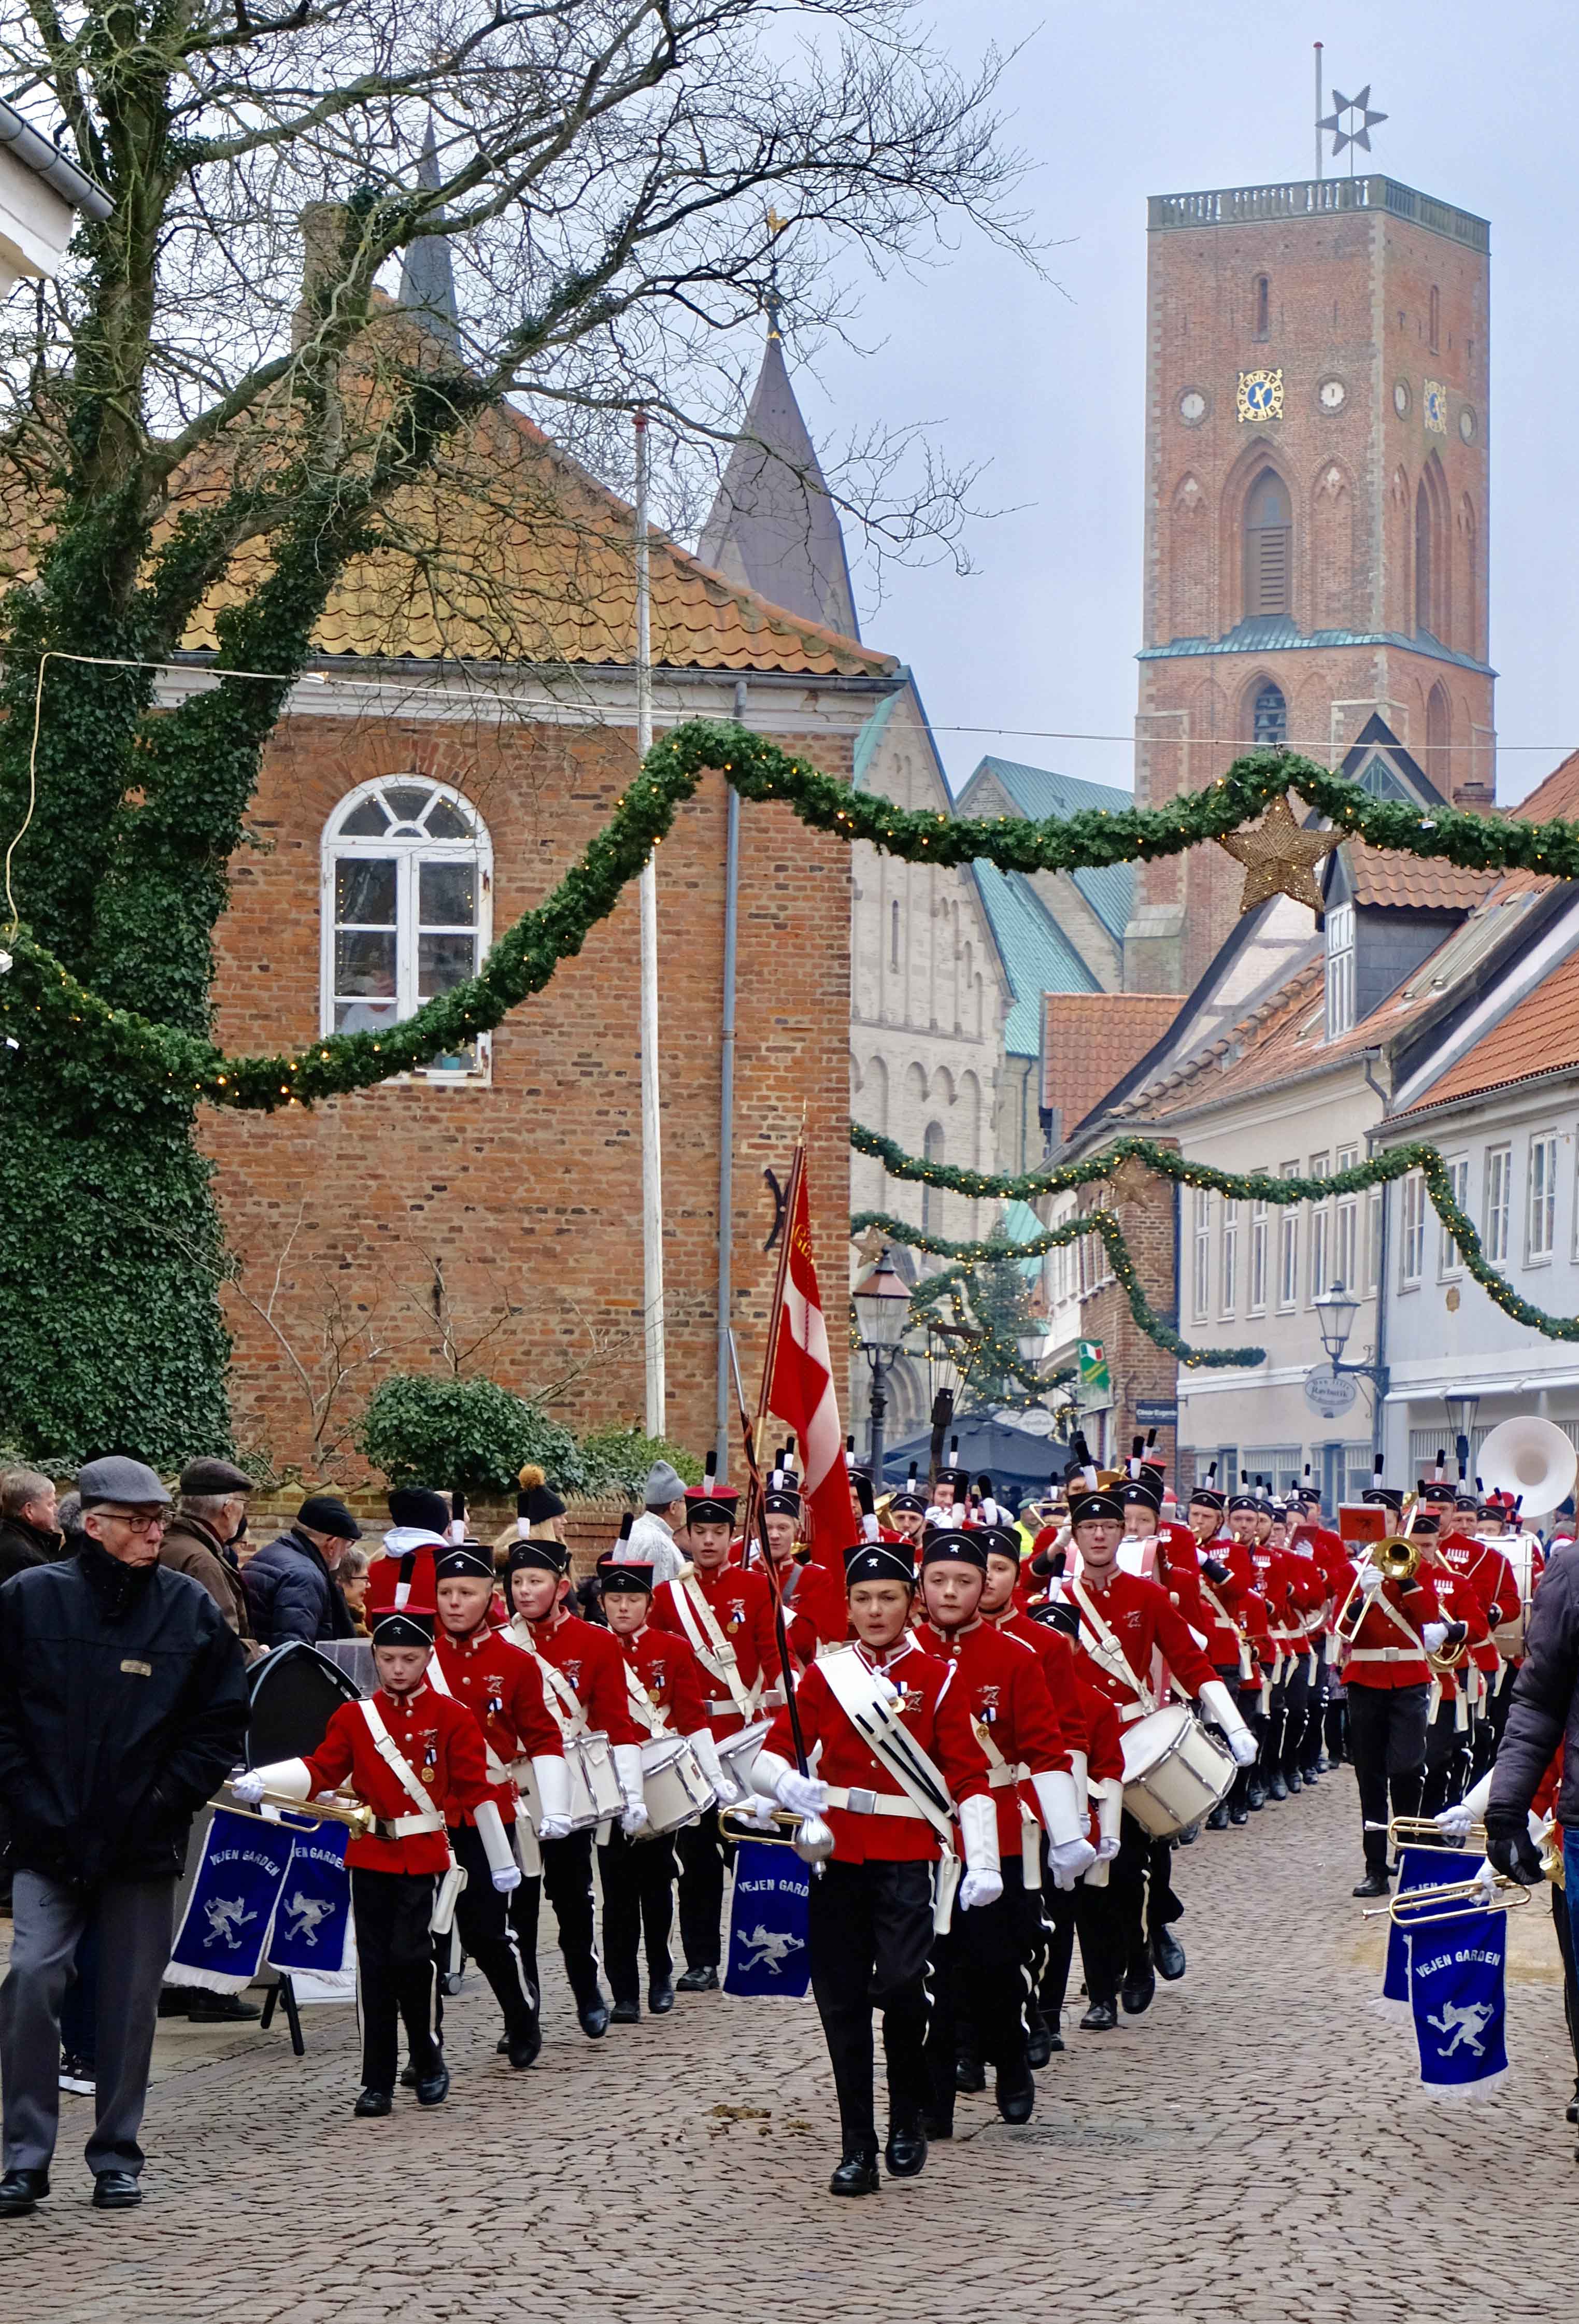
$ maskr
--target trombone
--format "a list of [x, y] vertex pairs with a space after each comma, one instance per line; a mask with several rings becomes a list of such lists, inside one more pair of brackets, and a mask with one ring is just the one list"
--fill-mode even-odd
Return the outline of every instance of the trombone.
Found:
[[1387, 1822], [1367, 1820], [1362, 1828], [1368, 1831], [1387, 1831], [1390, 1849], [1402, 1846], [1439, 1848], [1444, 1850], [1460, 1852], [1472, 1847], [1484, 1852], [1488, 1834], [1483, 1821], [1472, 1822], [1462, 1840], [1448, 1834], [1430, 1817], [1396, 1817]]
[[827, 1824], [818, 1816], [803, 1816], [778, 1805], [765, 1811], [765, 1821], [759, 1821], [750, 1809], [738, 1805], [719, 1808], [718, 1825], [721, 1837], [734, 1842], [750, 1839], [767, 1844], [791, 1847], [805, 1863], [818, 1866], [833, 1853], [836, 1838]]
[[1529, 1903], [1533, 1891], [1522, 1883], [1502, 1874], [1483, 1867], [1481, 1874], [1462, 1882], [1410, 1888], [1390, 1898], [1387, 1905], [1368, 1910], [1363, 1918], [1388, 1917], [1393, 1925], [1408, 1931], [1462, 1917], [1470, 1914], [1507, 1911]]
[[[1368, 1545], [1362, 1564], [1368, 1563], [1380, 1572], [1385, 1581], [1401, 1582], [1412, 1580], [1420, 1566], [1422, 1553], [1420, 1545], [1403, 1535], [1387, 1537]], [[1353, 1646], [1370, 1600], [1361, 1591], [1360, 1576], [1358, 1572], [1334, 1620], [1334, 1635], [1344, 1643]], [[1344, 1627], [1357, 1596], [1362, 1600], [1359, 1615], [1351, 1628]]]
[[[346, 1825], [356, 1837], [365, 1838], [374, 1834], [378, 1820], [375, 1811], [360, 1802], [341, 1794], [328, 1801], [302, 1801], [287, 1794], [263, 1791], [255, 1810], [221, 1794], [208, 1803], [212, 1807], [251, 1820], [277, 1825], [284, 1813], [310, 1829], [328, 1822]], [[278, 1812], [272, 1815], [260, 1812], [264, 1807]]]

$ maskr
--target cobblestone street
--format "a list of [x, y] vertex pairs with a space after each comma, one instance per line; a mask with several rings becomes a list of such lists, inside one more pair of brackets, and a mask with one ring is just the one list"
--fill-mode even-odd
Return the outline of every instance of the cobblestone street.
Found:
[[1555, 1946], [1544, 1893], [1513, 1920], [1507, 2081], [1474, 2107], [1436, 2105], [1418, 2095], [1411, 2033], [1371, 2014], [1383, 1947], [1349, 1895], [1359, 1857], [1353, 1780], [1346, 1772], [1237, 1831], [1205, 1837], [1179, 1860], [1190, 1973], [1143, 2019], [1104, 2039], [1065, 2029], [1069, 2047], [1039, 2078], [1038, 2116], [1022, 2130], [1000, 2125], [987, 2098], [962, 2099], [957, 2140], [934, 2151], [923, 2177], [857, 2204], [829, 2200], [832, 2094], [812, 2006], [683, 1997], [671, 2018], [585, 2042], [553, 1978], [543, 2059], [522, 2078], [495, 2058], [493, 2012], [472, 1988], [448, 2009], [452, 2099], [430, 2115], [402, 2096], [388, 2123], [355, 2123], [356, 2054], [348, 2009], [308, 2012], [309, 2056], [293, 2061], [283, 2028], [231, 2035], [165, 2025], [144, 2136], [150, 2157], [141, 2212], [96, 2217], [80, 2159], [86, 2102], [66, 2098], [52, 2199], [0, 2236], [0, 2289], [7, 2316], [60, 2324], [274, 2324], [408, 2318], [568, 2324], [627, 2313], [650, 2324], [735, 2324], [740, 2318], [842, 2319], [842, 2324], [1046, 2317], [1362, 2324], [1445, 2314], [1473, 2285], [1501, 2312], [1571, 2313], [1579, 2263], [1574, 2134], [1562, 2118], [1571, 2087]]

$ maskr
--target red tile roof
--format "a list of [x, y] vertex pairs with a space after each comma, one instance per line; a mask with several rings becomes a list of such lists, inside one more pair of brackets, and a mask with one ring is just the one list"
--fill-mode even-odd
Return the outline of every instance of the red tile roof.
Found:
[[1579, 954], [1575, 954], [1546, 976], [1538, 985], [1501, 1019], [1408, 1110], [1404, 1118], [1419, 1114], [1451, 1102], [1498, 1089], [1551, 1072], [1579, 1065]]
[[1354, 901], [1358, 906], [1468, 911], [1483, 899], [1493, 885], [1496, 875], [1484, 872], [1462, 869], [1439, 859], [1424, 859], [1371, 847], [1361, 840], [1345, 841], [1342, 851], [1353, 886]]
[[1183, 1003], [1178, 995], [1136, 993], [1048, 993], [1042, 996], [1042, 1105], [1059, 1110], [1063, 1133], [1066, 1137], [1104, 1095], [1134, 1067], [1169, 1028]]

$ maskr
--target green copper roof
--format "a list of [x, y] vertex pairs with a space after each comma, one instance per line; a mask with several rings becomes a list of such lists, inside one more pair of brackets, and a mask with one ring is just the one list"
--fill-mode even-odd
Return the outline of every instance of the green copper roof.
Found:
[[1040, 1055], [1040, 998], [1045, 991], [1084, 992], [1101, 989], [1024, 874], [1002, 872], [988, 862], [977, 862], [972, 868], [1014, 996], [1005, 1025], [1005, 1047], [1011, 1055], [1036, 1058]]
[[[981, 760], [957, 801], [961, 813], [970, 814], [970, 793], [979, 780], [993, 776], [1027, 818], [1038, 820], [1090, 810], [1118, 812], [1132, 808], [1134, 801], [1131, 790], [1100, 784], [989, 755]], [[1134, 874], [1132, 865], [1122, 863], [1072, 872], [1074, 882], [1113, 936], [1121, 942], [1131, 911]]]
[[1332, 629], [1304, 632], [1285, 616], [1261, 616], [1244, 620], [1219, 639], [1204, 636], [1180, 638], [1137, 651], [1137, 659], [1144, 660], [1335, 648], [1390, 647], [1482, 675], [1496, 676], [1489, 664], [1451, 650], [1424, 632], [1412, 636], [1396, 632]]

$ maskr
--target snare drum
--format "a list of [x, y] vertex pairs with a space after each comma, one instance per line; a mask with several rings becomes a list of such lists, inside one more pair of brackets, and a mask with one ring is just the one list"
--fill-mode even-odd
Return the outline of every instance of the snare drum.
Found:
[[1175, 1703], [1148, 1715], [1123, 1730], [1122, 1738], [1124, 1766], [1123, 1808], [1153, 1837], [1166, 1840], [1200, 1821], [1226, 1797], [1235, 1779], [1235, 1762], [1225, 1746], [1197, 1721], [1188, 1706]]
[[682, 1737], [655, 1737], [642, 1747], [643, 1798], [648, 1812], [648, 1825], [636, 1838], [660, 1838], [696, 1821], [714, 1803], [714, 1793], [688, 1741]]
[[607, 1735], [599, 1729], [566, 1737], [564, 1745], [568, 1788], [571, 1831], [578, 1832], [620, 1816], [625, 1803], [613, 1763]]
[[749, 1802], [753, 1795], [752, 1769], [770, 1731], [770, 1720], [759, 1720], [716, 1744], [722, 1771], [739, 1785], [742, 1800]]

